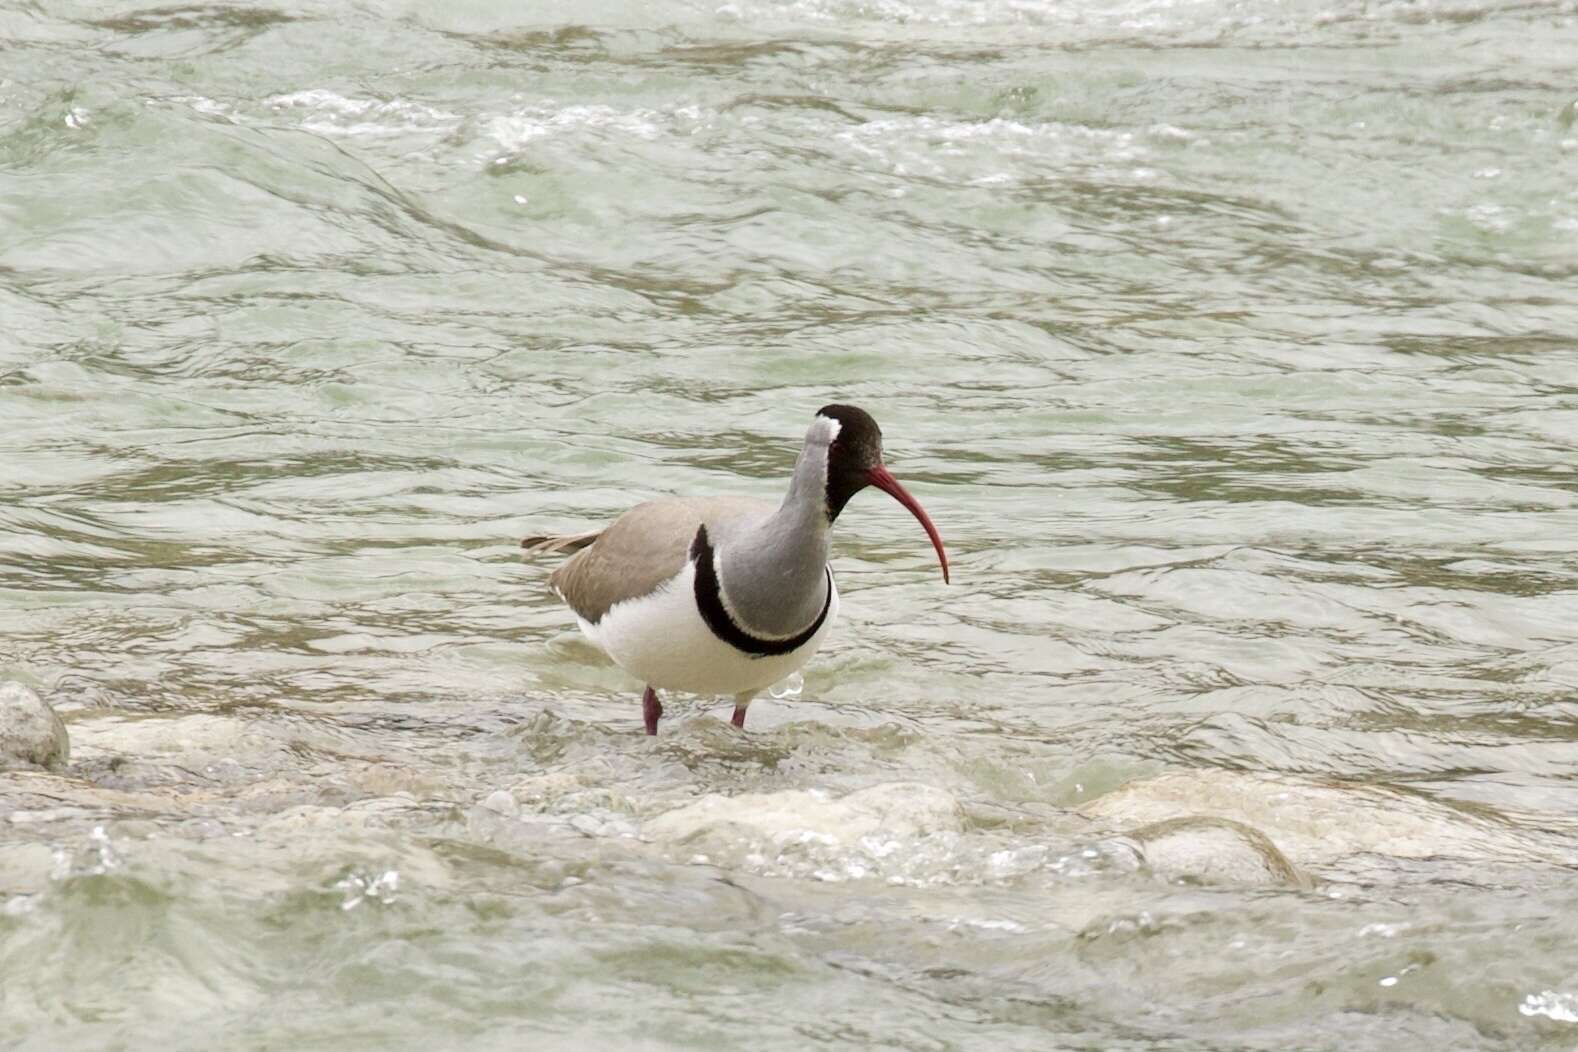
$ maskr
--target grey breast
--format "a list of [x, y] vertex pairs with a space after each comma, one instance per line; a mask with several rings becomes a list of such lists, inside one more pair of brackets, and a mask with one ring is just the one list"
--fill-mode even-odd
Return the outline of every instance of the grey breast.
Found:
[[648, 502], [631, 509], [598, 535], [596, 541], [573, 556], [550, 577], [550, 585], [580, 618], [596, 625], [613, 605], [651, 593], [684, 569], [692, 541], [703, 524], [711, 534], [731, 535], [771, 515], [777, 505], [764, 500], [725, 498], [666, 498]]

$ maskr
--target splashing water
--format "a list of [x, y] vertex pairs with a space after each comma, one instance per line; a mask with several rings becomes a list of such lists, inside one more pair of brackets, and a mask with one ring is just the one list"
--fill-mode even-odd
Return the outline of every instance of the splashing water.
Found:
[[352, 910], [365, 901], [371, 900], [387, 906], [395, 901], [400, 881], [400, 876], [397, 870], [387, 870], [373, 878], [360, 872], [352, 872], [334, 884], [334, 889], [344, 892], [340, 908], [345, 911]]
[[804, 688], [804, 678], [800, 672], [796, 671], [769, 688], [769, 693], [772, 698], [782, 700], [794, 699], [800, 697]]

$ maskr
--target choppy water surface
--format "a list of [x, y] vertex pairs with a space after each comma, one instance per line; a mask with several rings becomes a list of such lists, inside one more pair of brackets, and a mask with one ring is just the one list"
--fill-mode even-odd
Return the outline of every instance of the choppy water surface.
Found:
[[[710, 2], [700, 4], [184, 5], [29, 3], [0, 9], [0, 672], [38, 687], [69, 721], [70, 767], [0, 774], [0, 1043], [9, 1048], [1572, 1049], [1578, 1022], [1578, 26], [1570, 2]], [[914, 521], [880, 493], [860, 496], [839, 524], [844, 617], [796, 699], [758, 701], [743, 737], [726, 726], [727, 704], [675, 697], [660, 739], [640, 735], [636, 684], [589, 653], [514, 542], [529, 531], [584, 529], [661, 492], [776, 494], [813, 410], [835, 397], [869, 407], [886, 429], [891, 466], [932, 510], [956, 563], [947, 588]], [[1270, 837], [1292, 872], [1238, 826], [1156, 823], [1187, 816], [1229, 819]]]

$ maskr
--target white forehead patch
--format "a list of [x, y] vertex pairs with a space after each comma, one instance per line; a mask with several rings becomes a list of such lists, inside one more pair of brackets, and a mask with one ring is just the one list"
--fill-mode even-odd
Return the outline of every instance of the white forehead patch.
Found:
[[808, 435], [808, 441], [815, 441], [829, 445], [838, 437], [842, 427], [841, 422], [833, 418], [818, 414], [815, 418]]

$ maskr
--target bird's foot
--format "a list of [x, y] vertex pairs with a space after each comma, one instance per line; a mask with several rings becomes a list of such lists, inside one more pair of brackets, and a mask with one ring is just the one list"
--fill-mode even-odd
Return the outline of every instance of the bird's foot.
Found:
[[731, 721], [732, 725], [737, 728], [743, 729], [746, 715], [746, 711], [756, 692], [751, 691], [735, 695], [735, 706]]
[[643, 716], [646, 734], [650, 736], [656, 736], [658, 722], [663, 714], [663, 708], [655, 691], [651, 686], [647, 686], [643, 696]]

